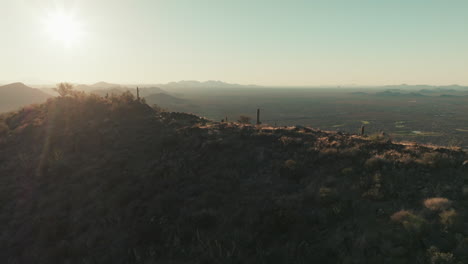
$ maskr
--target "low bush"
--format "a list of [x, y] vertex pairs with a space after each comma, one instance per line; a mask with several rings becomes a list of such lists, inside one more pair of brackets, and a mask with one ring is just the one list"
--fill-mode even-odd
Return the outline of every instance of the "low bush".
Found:
[[441, 223], [446, 229], [453, 226], [456, 222], [458, 217], [458, 213], [453, 209], [449, 209], [444, 211], [439, 214]]
[[9, 129], [8, 125], [0, 120], [0, 136], [4, 136], [4, 135], [8, 134], [9, 130]]
[[446, 198], [436, 197], [434, 198], [429, 198], [424, 201], [424, 206], [429, 209], [433, 211], [442, 211], [446, 210], [450, 208], [452, 204], [452, 202]]
[[427, 254], [428, 260], [430, 264], [453, 264], [457, 263], [461, 263], [456, 261], [452, 253], [448, 253], [440, 252], [440, 251], [437, 247], [433, 246], [427, 250]]
[[426, 226], [427, 223], [425, 219], [409, 211], [404, 210], [393, 214], [391, 217], [392, 221], [399, 223], [409, 232], [417, 234], [423, 233], [422, 232]]

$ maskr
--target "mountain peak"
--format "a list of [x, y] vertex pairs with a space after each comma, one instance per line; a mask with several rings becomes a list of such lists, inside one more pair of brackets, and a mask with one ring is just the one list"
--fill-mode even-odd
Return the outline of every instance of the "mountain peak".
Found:
[[26, 88], [35, 89], [28, 86], [21, 82], [15, 82], [13, 83], [8, 84], [1, 86], [0, 87], [1, 88]]
[[2, 86], [0, 86], [0, 112], [13, 110], [23, 106], [35, 103], [40, 103], [45, 101], [50, 96], [43, 92], [38, 89], [32, 88], [20, 82], [16, 82]]
[[110, 87], [119, 87], [122, 85], [110, 83], [102, 81], [98, 82], [89, 86], [94, 87], [105, 88]]

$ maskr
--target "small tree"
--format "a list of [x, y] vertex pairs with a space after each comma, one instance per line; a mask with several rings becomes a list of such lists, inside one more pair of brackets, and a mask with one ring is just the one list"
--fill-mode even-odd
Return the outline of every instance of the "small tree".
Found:
[[54, 92], [55, 90], [59, 95], [59, 96], [63, 97], [70, 96], [74, 94], [73, 85], [69, 83], [59, 83], [57, 86], [57, 88], [54, 88]]
[[250, 124], [251, 122], [251, 118], [249, 116], [241, 115], [239, 118], [238, 122], [244, 124]]

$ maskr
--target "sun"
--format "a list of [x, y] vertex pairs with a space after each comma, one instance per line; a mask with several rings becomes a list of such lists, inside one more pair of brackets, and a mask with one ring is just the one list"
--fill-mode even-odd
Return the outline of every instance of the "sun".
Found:
[[46, 32], [56, 41], [61, 42], [64, 46], [69, 47], [76, 44], [79, 41], [83, 34], [82, 25], [78, 19], [74, 15], [61, 11], [56, 11], [48, 14], [44, 21]]

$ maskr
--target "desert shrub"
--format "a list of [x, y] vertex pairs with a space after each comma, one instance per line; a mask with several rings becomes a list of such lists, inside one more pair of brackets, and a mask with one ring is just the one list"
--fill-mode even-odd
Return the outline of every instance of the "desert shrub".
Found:
[[429, 209], [433, 211], [442, 211], [446, 210], [450, 208], [452, 204], [452, 202], [446, 198], [436, 197], [434, 198], [429, 198], [424, 201], [424, 206]]
[[285, 136], [283, 136], [279, 139], [282, 144], [286, 146], [289, 145], [296, 144], [300, 144], [302, 143], [302, 139], [300, 138], [296, 138]]
[[336, 201], [338, 197], [338, 195], [335, 189], [330, 188], [326, 187], [322, 187], [319, 189], [319, 193], [318, 193], [320, 201], [326, 203], [330, 203]]
[[410, 211], [406, 210], [401, 210], [395, 213], [390, 217], [392, 221], [400, 223], [404, 221], [406, 219], [411, 215], [414, 214]]
[[361, 148], [360, 150], [359, 146], [354, 146], [354, 147], [343, 149], [345, 150], [341, 150], [341, 154], [342, 156], [350, 158], [354, 158], [354, 159], [360, 156], [361, 152]]
[[0, 119], [0, 136], [6, 135], [9, 131], [9, 129], [8, 125], [3, 122]]
[[335, 148], [325, 148], [321, 150], [319, 155], [323, 158], [328, 157], [334, 157], [338, 154], [338, 150]]
[[239, 118], [238, 122], [242, 124], [250, 124], [251, 122], [251, 117], [243, 115], [242, 114]]
[[372, 178], [371, 177], [370, 187], [362, 196], [362, 197], [371, 199], [376, 200], [383, 198], [383, 194], [381, 190], [382, 184], [382, 176], [378, 171], [377, 174], [376, 172]]
[[286, 179], [297, 181], [301, 180], [305, 175], [303, 164], [299, 163], [294, 160], [290, 159], [285, 161], [282, 165], [280, 169], [280, 175]]
[[353, 168], [349, 167], [347, 168], [345, 168], [341, 170], [341, 174], [347, 176], [347, 175], [351, 175], [353, 172]]
[[445, 167], [450, 165], [451, 161], [447, 154], [443, 153], [432, 152], [430, 153], [424, 153], [421, 157], [419, 161], [421, 163], [425, 165], [429, 165], [433, 167]]
[[417, 234], [422, 232], [426, 225], [426, 221], [421, 217], [417, 215], [416, 215], [409, 211], [404, 210], [395, 213], [391, 216], [391, 220], [395, 222], [399, 223], [408, 231], [412, 233], [417, 233]]
[[290, 170], [295, 170], [297, 167], [297, 162], [291, 159], [287, 160], [284, 163], [284, 167]]
[[453, 226], [457, 220], [458, 214], [454, 209], [450, 209], [444, 211], [439, 214], [440, 218], [440, 222], [447, 228]]
[[433, 246], [431, 246], [427, 251], [427, 255], [429, 263], [432, 264], [452, 264], [457, 263], [452, 253], [447, 252], [449, 253], [440, 252], [440, 251], [437, 247]]
[[378, 169], [385, 165], [387, 162], [386, 160], [380, 157], [375, 156], [370, 158], [364, 163], [364, 167], [367, 169], [372, 170]]
[[386, 138], [383, 134], [379, 133], [375, 133], [373, 134], [372, 134], [368, 137], [370, 141], [374, 142], [375, 143], [382, 143], [386, 142]]
[[398, 157], [398, 162], [405, 165], [409, 165], [415, 162], [414, 156], [413, 158], [410, 154], [404, 153], [403, 153], [399, 159]]

